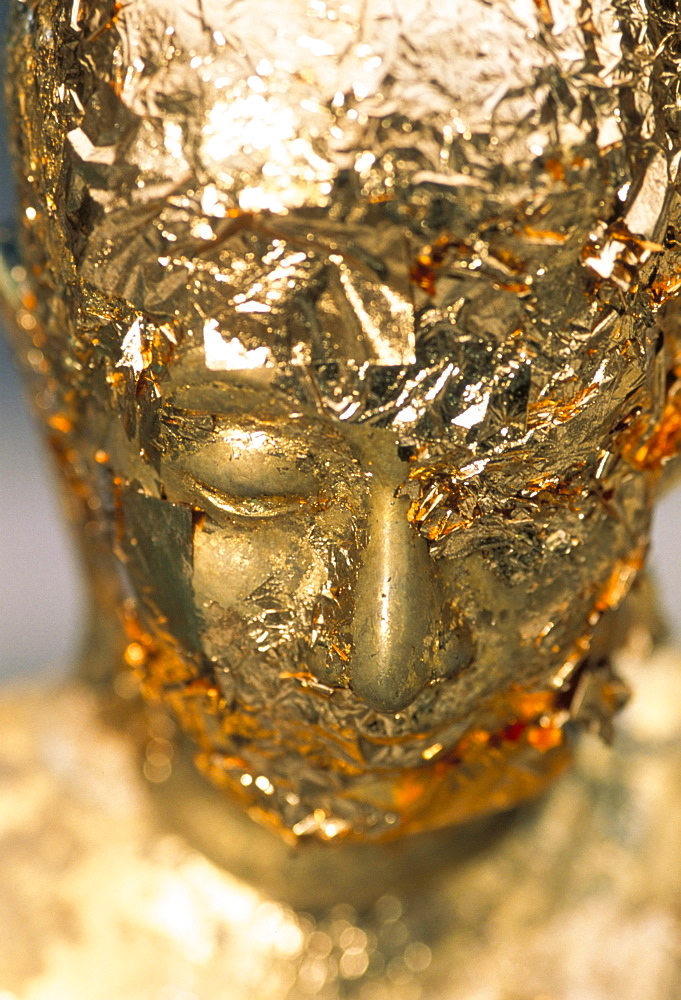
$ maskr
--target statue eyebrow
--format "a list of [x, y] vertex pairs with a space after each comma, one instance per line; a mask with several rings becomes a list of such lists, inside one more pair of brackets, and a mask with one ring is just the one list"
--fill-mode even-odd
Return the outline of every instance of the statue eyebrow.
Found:
[[245, 409], [255, 416], [253, 409], [248, 410], [249, 402], [239, 403], [239, 397], [248, 396], [251, 405], [266, 405], [278, 391], [278, 387], [272, 384], [262, 385], [249, 384], [248, 376], [244, 377], [244, 372], [225, 372], [227, 378], [221, 379], [211, 372], [211, 379], [199, 377], [189, 371], [185, 378], [181, 376], [181, 368], [173, 374], [171, 382], [166, 384], [165, 396], [167, 401], [165, 405], [183, 413], [223, 414], [228, 415], [241, 412]]
[[[318, 421], [307, 421], [305, 427], [298, 426], [297, 421], [305, 415], [300, 411], [291, 411], [287, 416], [287, 423], [282, 427], [281, 415], [255, 416], [248, 410], [233, 409], [217, 412], [211, 409], [188, 408], [167, 404], [162, 407], [160, 421], [166, 435], [180, 442], [201, 444], [216, 439], [220, 432], [232, 429], [244, 433], [250, 431], [262, 434], [274, 440], [281, 437], [299, 438], [303, 441], [307, 440], [317, 432], [321, 434], [328, 433], [329, 428]], [[318, 427], [310, 426], [310, 422], [317, 423]]]

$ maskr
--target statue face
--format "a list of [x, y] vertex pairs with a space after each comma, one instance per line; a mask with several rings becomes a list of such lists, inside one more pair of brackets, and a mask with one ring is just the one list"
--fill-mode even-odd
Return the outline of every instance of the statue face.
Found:
[[[567, 4], [552, 13], [524, 0], [462, 0], [445, 13], [382, 4], [290, 2], [274, 15], [270, 4], [156, 0], [117, 7], [91, 0], [71, 14], [55, 0], [29, 4], [14, 28], [15, 98], [36, 126], [20, 131], [27, 256], [35, 281], [49, 425], [64, 437], [62, 452], [88, 508], [90, 544], [113, 553], [130, 640], [126, 655], [147, 694], [171, 705], [199, 746], [203, 770], [241, 797], [255, 814], [297, 834], [377, 835], [459, 819], [531, 794], [564, 762], [563, 727], [588, 684], [602, 714], [612, 710], [612, 686], [597, 680], [588, 660], [590, 638], [603, 612], [618, 605], [643, 560], [654, 474], [674, 445], [667, 411], [669, 350], [653, 311], [671, 286], [672, 258], [661, 243], [669, 220], [672, 160], [641, 47], [655, 49], [656, 16], [636, 27], [608, 4], [594, 3], [588, 29]], [[626, 89], [612, 87], [623, 63], [631, 64]]]

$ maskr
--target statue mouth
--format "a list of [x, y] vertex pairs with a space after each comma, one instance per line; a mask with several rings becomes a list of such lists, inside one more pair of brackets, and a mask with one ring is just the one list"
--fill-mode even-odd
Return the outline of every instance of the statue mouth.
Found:
[[[523, 692], [516, 690], [489, 699], [472, 720], [468, 718], [444, 728], [407, 732], [400, 728], [400, 715], [388, 716], [370, 712], [373, 722], [383, 720], [384, 730], [360, 732], [361, 722], [351, 732], [338, 732], [326, 719], [323, 734], [318, 723], [279, 719], [276, 728], [259, 713], [258, 724], [265, 727], [259, 733], [251, 732], [251, 745], [242, 742], [240, 755], [203, 751], [196, 757], [199, 768], [217, 785], [233, 789], [257, 818], [294, 842], [301, 837], [332, 839], [388, 839], [406, 833], [462, 821], [489, 811], [504, 809], [539, 792], [571, 760], [563, 726], [568, 717], [555, 691]], [[340, 695], [343, 720], [349, 718], [348, 700], [359, 701], [349, 690], [337, 690], [324, 698], [329, 705]], [[320, 697], [313, 688], [306, 692], [312, 699]]]

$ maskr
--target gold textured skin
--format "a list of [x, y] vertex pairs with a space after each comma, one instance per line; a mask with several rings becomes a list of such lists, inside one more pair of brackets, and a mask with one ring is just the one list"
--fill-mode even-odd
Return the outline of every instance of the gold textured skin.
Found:
[[431, 4], [248, 0], [27, 0], [16, 4], [9, 79], [20, 187], [22, 266], [15, 267], [17, 344], [68, 487], [95, 599], [88, 672], [170, 709], [197, 746], [199, 766], [256, 817], [289, 837], [384, 838], [469, 818], [534, 795], [566, 764], [570, 724], [606, 727], [623, 694], [607, 663], [606, 614], [618, 607], [643, 561], [654, 489], [679, 437], [675, 298], [678, 280], [678, 19], [665, 4], [508, 0]]

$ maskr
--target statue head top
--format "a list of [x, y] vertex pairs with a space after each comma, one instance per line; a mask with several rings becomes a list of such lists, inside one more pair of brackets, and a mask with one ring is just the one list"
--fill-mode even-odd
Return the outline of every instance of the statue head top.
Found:
[[147, 697], [170, 706], [196, 743], [202, 770], [241, 799], [252, 814], [295, 836], [386, 836], [502, 808], [538, 790], [566, 760], [565, 726], [578, 718], [607, 720], [617, 703], [617, 685], [591, 641], [603, 613], [619, 606], [644, 557], [651, 502], [659, 471], [676, 448], [679, 425], [674, 339], [677, 262], [678, 47], [662, 3], [472, 0], [414, 5], [406, 0], [80, 0], [25, 0], [15, 6], [11, 77], [25, 270], [19, 345], [36, 374], [37, 398], [71, 489], [96, 594], [95, 621], [108, 620], [114, 604], [127, 634], [124, 659]]

